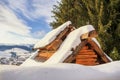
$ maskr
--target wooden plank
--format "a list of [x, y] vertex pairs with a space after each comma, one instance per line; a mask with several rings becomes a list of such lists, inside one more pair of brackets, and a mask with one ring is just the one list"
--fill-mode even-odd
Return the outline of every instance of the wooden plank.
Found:
[[74, 59], [83, 59], [92, 58], [97, 59], [97, 57], [90, 57], [82, 56], [78, 56]]
[[76, 59], [76, 62], [79, 61], [77, 62], [82, 61], [83, 62], [94, 61], [94, 62], [98, 60], [97, 59], [91, 58], [87, 59]]
[[50, 58], [55, 52], [55, 51], [42, 50], [41, 50], [37, 52], [39, 53], [38, 54], [35, 58], [35, 60], [42, 62], [43, 62]]
[[79, 52], [79, 50], [81, 50], [83, 46], [85, 46], [87, 44], [87, 40], [83, 40], [79, 45], [79, 46], [76, 47], [76, 48], [71, 55], [66, 58], [63, 62], [65, 63], [66, 61], [66, 63], [69, 62], [69, 63], [76, 59], [75, 55], [76, 56]]
[[75, 63], [77, 64], [81, 64], [87, 66], [94, 66], [100, 64], [98, 63]]
[[68, 27], [67, 27], [61, 32], [60, 33], [57, 37], [57, 39], [61, 39], [64, 35], [69, 35], [66, 33], [70, 33], [71, 31], [70, 32]]
[[48, 53], [50, 52], [46, 53], [40, 53], [39, 56], [48, 57], [52, 56], [54, 54], [52, 53]]
[[46, 49], [49, 50], [57, 50], [61, 44], [62, 42], [62, 40], [57, 40], [53, 41], [50, 45], [46, 46]]
[[87, 50], [80, 50], [79, 52], [83, 53], [84, 52], [95, 52], [93, 50], [89, 50], [85, 49]]
[[94, 52], [81, 52], [77, 55], [96, 55], [96, 53]]
[[81, 61], [75, 63], [79, 64], [90, 65], [95, 65], [96, 63], [96, 65], [100, 63], [96, 62], [79, 62]]
[[97, 57], [77, 57], [74, 59], [78, 60], [76, 59], [85, 59], [92, 58], [97, 59]]
[[82, 50], [80, 51], [78, 52], [80, 53], [96, 53], [92, 50]]
[[42, 50], [44, 51], [39, 51], [39, 54], [36, 56], [38, 57], [42, 59], [42, 58], [46, 58], [47, 59], [51, 57], [55, 52], [56, 51], [52, 51]]
[[81, 58], [82, 59], [87, 58], [85, 59], [90, 58], [97, 58], [97, 55], [78, 55], [77, 54], [76, 59]]
[[45, 62], [47, 59], [48, 58], [40, 57], [36, 57], [35, 59], [36, 61]]
[[85, 61], [87, 62], [83, 61], [76, 61], [76, 63], [87, 64], [95, 64], [97, 62], [93, 61]]

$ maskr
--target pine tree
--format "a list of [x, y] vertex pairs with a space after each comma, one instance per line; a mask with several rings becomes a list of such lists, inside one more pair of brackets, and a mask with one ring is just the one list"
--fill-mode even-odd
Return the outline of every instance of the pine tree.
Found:
[[54, 15], [55, 21], [54, 20], [51, 24], [53, 27], [54, 28], [58, 27], [59, 25], [69, 20], [72, 21], [73, 25], [77, 28], [81, 26], [86, 25], [88, 23], [94, 26], [98, 33], [98, 39], [101, 45], [105, 52], [109, 54], [114, 47], [116, 47], [119, 53], [120, 51], [120, 45], [118, 45], [120, 40], [120, 4], [120, 0], [60, 0], [62, 1], [58, 4], [60, 5], [55, 5], [53, 11], [52, 11]]
[[120, 60], [120, 54], [118, 52], [117, 48], [115, 46], [113, 50], [110, 54], [110, 57], [114, 60]]
[[81, 25], [85, 25], [88, 21], [86, 20], [88, 19], [83, 16], [87, 16], [86, 8], [82, 6], [86, 6], [81, 2], [83, 1], [77, 0], [61, 0], [61, 1], [58, 6], [56, 5], [54, 5], [53, 11], [52, 11], [54, 15], [53, 18], [54, 16], [55, 22], [54, 20], [51, 24], [53, 27], [54, 28], [58, 27], [59, 25], [69, 20], [71, 21], [73, 25], [77, 28], [81, 26]]
[[109, 27], [109, 32], [112, 36], [113, 41], [112, 46], [116, 47], [119, 53], [120, 53], [120, 47], [119, 43], [120, 39], [120, 7], [119, 3], [120, 5], [120, 0], [110, 0], [110, 4], [109, 9], [111, 13], [110, 13], [112, 21], [112, 24], [110, 28]]

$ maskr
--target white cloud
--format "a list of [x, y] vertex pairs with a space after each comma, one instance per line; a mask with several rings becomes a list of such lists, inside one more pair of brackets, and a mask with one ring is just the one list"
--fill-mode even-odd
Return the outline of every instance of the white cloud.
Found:
[[14, 10], [18, 12], [24, 13], [22, 14], [27, 17], [29, 19], [33, 20], [37, 18], [44, 17], [46, 18], [46, 22], [50, 22], [54, 19], [51, 18], [52, 14], [51, 12], [53, 5], [57, 3], [57, 1], [61, 1], [59, 0], [8, 0], [9, 2], [9, 6]]
[[38, 40], [33, 38], [32, 38], [30, 34], [30, 27], [29, 27], [22, 23], [22, 21], [16, 17], [16, 16], [11, 10], [4, 6], [1, 6], [0, 4], [0, 45], [1, 43], [3, 44], [7, 44], [5, 43], [10, 44], [32, 44], [36, 42]]
[[27, 36], [31, 36], [29, 35], [30, 33], [30, 27], [29, 27], [22, 23], [22, 21], [19, 21], [21, 20], [16, 17], [16, 16], [11, 10], [4, 6], [0, 6], [0, 29], [2, 32], [6, 32], [7, 31], [12, 32], [17, 34]]
[[[33, 20], [40, 19], [41, 17], [45, 19], [45, 20], [49, 25], [49, 21], [50, 23], [53, 19], [51, 18], [52, 14], [51, 11], [54, 4], [56, 4], [57, 1], [61, 1], [59, 0], [4, 0], [0, 2], [2, 5], [0, 7], [0, 30], [8, 31], [13, 32], [18, 34], [27, 36], [31, 36], [30, 33], [31, 35], [30, 30], [30, 26], [29, 28], [26, 24], [26, 21], [25, 20], [21, 18], [21, 19], [15, 16], [18, 15], [19, 17], [19, 14], [22, 14], [27, 18], [31, 20]], [[37, 37], [40, 38], [38, 37], [42, 38], [46, 33], [46, 30], [44, 31], [33, 32], [32, 35], [37, 38]], [[8, 6], [4, 8], [3, 9], [3, 5]], [[7, 2], [7, 5], [3, 3], [5, 2], [3, 1]], [[18, 13], [15, 13], [16, 12]]]
[[46, 34], [47, 33], [43, 30], [39, 31], [35, 32], [34, 31], [33, 36], [40, 39], [41, 38], [45, 36]]

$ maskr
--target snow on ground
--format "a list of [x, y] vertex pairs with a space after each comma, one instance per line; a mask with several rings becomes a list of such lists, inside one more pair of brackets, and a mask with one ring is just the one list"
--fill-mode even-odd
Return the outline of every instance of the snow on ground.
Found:
[[26, 67], [24, 66], [10, 66], [0, 65], [0, 80], [39, 80], [37, 79], [42, 80], [120, 80], [120, 61], [114, 61], [109, 63], [96, 66], [86, 66], [75, 64], [60, 63], [56, 64], [44, 64], [46, 63], [39, 65]]
[[39, 42], [35, 44], [34, 48], [38, 48], [43, 47], [47, 45], [53, 41], [59, 33], [65, 29], [67, 27], [69, 27], [67, 26], [71, 24], [71, 21], [68, 21], [66, 22], [57, 28], [51, 31], [43, 38], [39, 41], [37, 41]]

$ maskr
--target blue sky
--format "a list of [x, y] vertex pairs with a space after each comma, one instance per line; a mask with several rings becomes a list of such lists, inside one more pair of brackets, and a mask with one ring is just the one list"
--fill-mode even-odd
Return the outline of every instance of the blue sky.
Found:
[[[22, 25], [24, 26], [24, 30], [30, 32], [26, 34], [28, 34], [35, 38], [41, 38], [52, 29], [50, 25], [48, 24], [54, 20], [51, 16], [54, 15], [51, 12], [53, 5], [57, 4], [57, 1], [61, 1], [59, 0], [0, 0], [0, 11], [3, 13], [0, 13], [0, 21], [2, 22], [4, 20], [8, 22], [6, 23], [10, 23], [10, 21], [12, 25], [13, 25], [15, 21], [16, 22], [15, 26], [21, 28], [21, 26], [18, 26], [17, 23]], [[11, 21], [9, 19], [13, 20], [14, 22]], [[9, 12], [9, 15], [4, 15], [7, 14], [8, 14]], [[7, 24], [5, 23], [4, 23], [5, 25]], [[2, 16], [4, 17], [1, 17]]]

